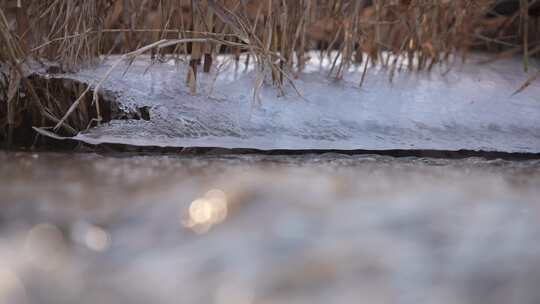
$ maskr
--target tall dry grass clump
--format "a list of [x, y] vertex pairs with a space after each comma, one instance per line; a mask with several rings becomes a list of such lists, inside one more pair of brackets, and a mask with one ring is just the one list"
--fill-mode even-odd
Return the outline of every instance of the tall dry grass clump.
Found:
[[[102, 119], [96, 93], [91, 99], [88, 88], [76, 88], [84, 97], [50, 103], [50, 98], [60, 93], [47, 90], [47, 85], [28, 76], [28, 63], [45, 60], [58, 66], [58, 72], [75, 70], [84, 65], [91, 64], [102, 55], [123, 54], [123, 59], [130, 60], [146, 51], [156, 59], [171, 55], [189, 63], [187, 84], [195, 94], [198, 73], [210, 72], [217, 54], [228, 54], [238, 60], [241, 54], [256, 67], [258, 77], [255, 84], [255, 98], [259, 88], [266, 82], [272, 83], [280, 90], [302, 70], [316, 49], [320, 57], [331, 59], [331, 77], [340, 78], [350, 65], [363, 64], [363, 74], [374, 62], [387, 67], [390, 77], [399, 69], [428, 70], [455, 57], [465, 56], [472, 47], [497, 51], [503, 57], [522, 53], [526, 70], [529, 58], [540, 53], [540, 23], [538, 19], [540, 1], [536, 0], [261, 0], [0, 0], [0, 142], [8, 137], [5, 130], [13, 130], [21, 121], [21, 115], [30, 108], [44, 123], [36, 123], [41, 126], [53, 124], [55, 129], [73, 133], [88, 126], [89, 121]], [[83, 108], [89, 113], [88, 103], [97, 108], [83, 119], [73, 120], [70, 115], [80, 115]]]

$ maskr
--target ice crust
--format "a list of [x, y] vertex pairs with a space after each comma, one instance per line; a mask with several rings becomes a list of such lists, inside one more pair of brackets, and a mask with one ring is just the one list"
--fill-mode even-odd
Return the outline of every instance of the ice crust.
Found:
[[[114, 93], [124, 107], [149, 107], [151, 120], [115, 120], [77, 135], [75, 139], [92, 144], [116, 143], [140, 146], [250, 148], [265, 150], [281, 149], [384, 150], [400, 149], [429, 150], [462, 150], [540, 153], [540, 83], [536, 82], [519, 94], [512, 95], [528, 77], [519, 58], [503, 59], [490, 64], [479, 64], [489, 56], [476, 53], [464, 63], [455, 64], [450, 70], [446, 67], [438, 67], [430, 72], [400, 72], [389, 82], [388, 71], [381, 67], [369, 68], [363, 87], [359, 87], [363, 66], [352, 66], [339, 81], [329, 75], [329, 60], [312, 60], [305, 70], [293, 80], [300, 97], [291, 86], [286, 86], [284, 97], [268, 83], [260, 90], [259, 101], [254, 100], [254, 87], [257, 75], [253, 67], [220, 58], [218, 68], [209, 74], [199, 73], [197, 94], [192, 96], [186, 83], [186, 64], [182, 62], [151, 63], [149, 57], [138, 58], [127, 70], [127, 64], [122, 65], [113, 72], [102, 88]], [[112, 56], [97, 67], [83, 70], [68, 77], [95, 85], [118, 58]], [[529, 69], [534, 72], [540, 67], [537, 61]]]

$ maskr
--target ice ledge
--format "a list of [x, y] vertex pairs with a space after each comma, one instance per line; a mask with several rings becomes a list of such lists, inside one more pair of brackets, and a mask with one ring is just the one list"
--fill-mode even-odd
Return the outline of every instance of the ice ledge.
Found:
[[[326, 77], [328, 71], [324, 64], [310, 64], [294, 83], [302, 95], [302, 99], [290, 88], [285, 97], [277, 97], [274, 88], [265, 87], [260, 91], [261, 103], [254, 103], [252, 89], [256, 74], [252, 68], [232, 63], [223, 65], [219, 73], [215, 71], [208, 75], [201, 75], [198, 85], [198, 95], [192, 96], [185, 84], [186, 65], [169, 62], [150, 66], [147, 58], [137, 59], [124, 75], [126, 66], [115, 70], [103, 88], [116, 92], [120, 102], [129, 107], [149, 107], [151, 121], [114, 121], [78, 135], [74, 139], [92, 144], [113, 143], [139, 146], [243, 148], [265, 150], [360, 150], [392, 150], [396, 149], [493, 151], [513, 153], [540, 153], [540, 85], [536, 82], [519, 95], [511, 95], [527, 78], [519, 59], [504, 59], [490, 65], [476, 64], [487, 55], [473, 55], [466, 64], [459, 65], [443, 75], [442, 70], [429, 73], [400, 73], [390, 83], [386, 72], [376, 68], [369, 71], [363, 88], [357, 88], [360, 81], [360, 67], [352, 67], [341, 82], [335, 82]], [[112, 64], [110, 60], [94, 69], [89, 69], [67, 76], [88, 83], [96, 83]], [[536, 61], [532, 69], [540, 67]]]

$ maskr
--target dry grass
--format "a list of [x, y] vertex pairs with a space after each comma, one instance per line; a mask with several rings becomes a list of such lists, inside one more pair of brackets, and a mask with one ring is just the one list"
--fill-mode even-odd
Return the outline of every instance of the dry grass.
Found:
[[[438, 64], [447, 62], [454, 55], [465, 56], [470, 49], [480, 47], [500, 52], [501, 56], [523, 54], [525, 70], [529, 67], [528, 58], [540, 54], [540, 21], [527, 13], [539, 0], [519, 0], [521, 8], [512, 14], [501, 16], [492, 13], [496, 0], [374, 0], [155, 0], [48, 0], [32, 1], [0, 0], [0, 132], [18, 124], [17, 116], [27, 109], [38, 113], [40, 118], [71, 134], [85, 127], [89, 120], [102, 120], [96, 95], [92, 99], [96, 116], [74, 121], [69, 118], [86, 101], [87, 89], [81, 89], [82, 98], [75, 98], [53, 105], [43, 100], [43, 96], [56, 94], [40, 92], [25, 75], [25, 59], [46, 59], [58, 63], [63, 71], [70, 71], [91, 63], [102, 54], [125, 54], [123, 59], [128, 60], [144, 52], [149, 52], [156, 58], [170, 54], [189, 61], [190, 67], [187, 84], [195, 94], [197, 73], [210, 71], [217, 53], [228, 53], [238, 60], [240, 53], [246, 53], [249, 61], [255, 63], [259, 75], [255, 84], [255, 98], [259, 88], [266, 82], [272, 82], [280, 91], [284, 83], [293, 83], [291, 79], [302, 70], [311, 50], [318, 49], [321, 57], [329, 57], [332, 61], [331, 76], [339, 79], [350, 65], [372, 62], [377, 62], [387, 67], [391, 78], [397, 69], [428, 70]], [[21, 88], [30, 96], [26, 105], [18, 102]]]

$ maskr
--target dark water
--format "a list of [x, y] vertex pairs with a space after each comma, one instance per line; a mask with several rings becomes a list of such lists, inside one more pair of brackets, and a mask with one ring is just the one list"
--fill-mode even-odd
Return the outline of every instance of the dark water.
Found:
[[54, 154], [0, 153], [0, 303], [389, 303], [540, 303], [540, 161], [489, 161], [478, 158], [455, 160], [329, 154], [297, 156], [224, 155], [216, 156], [143, 156], [115, 157], [92, 154]]

